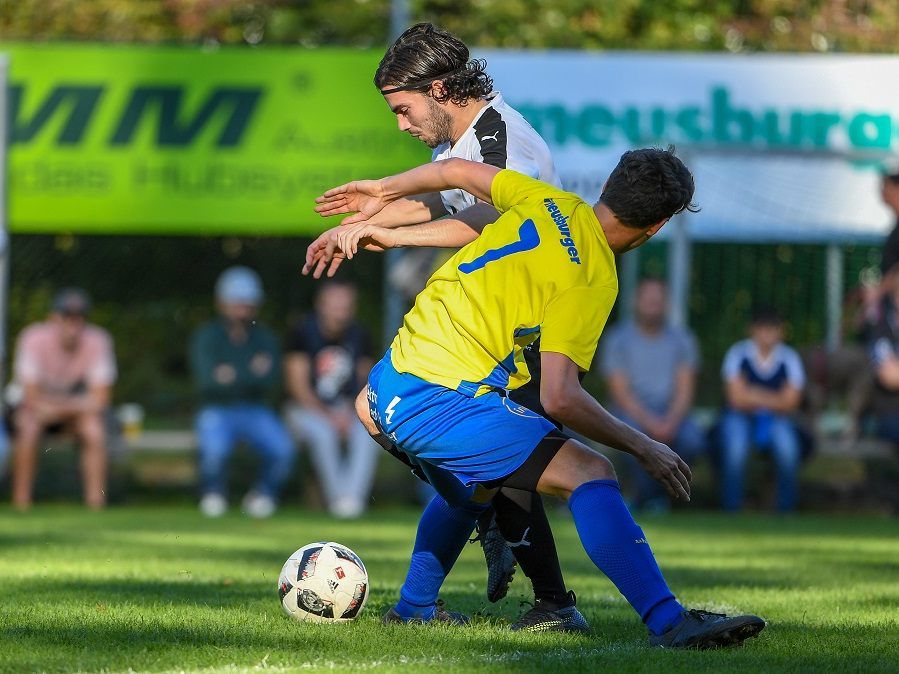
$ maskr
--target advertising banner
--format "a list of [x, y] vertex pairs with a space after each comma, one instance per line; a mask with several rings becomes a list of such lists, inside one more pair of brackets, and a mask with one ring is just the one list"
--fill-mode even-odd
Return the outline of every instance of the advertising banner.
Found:
[[673, 143], [696, 176], [696, 200], [703, 211], [687, 218], [694, 239], [757, 241], [769, 240], [818, 241], [860, 240], [878, 237], [894, 223], [881, 201], [879, 169], [884, 159], [899, 154], [899, 86], [899, 56], [539, 52], [483, 51], [498, 87], [548, 141], [565, 186], [592, 200], [599, 194], [603, 181], [622, 153], [632, 147]]
[[[428, 160], [429, 148], [397, 130], [396, 120], [371, 82], [381, 50], [278, 48], [191, 49], [168, 47], [75, 45], [13, 45], [0, 47], [10, 58], [8, 192], [9, 227], [15, 232], [239, 234], [311, 234], [326, 224], [311, 211], [312, 199], [325, 188], [351, 179], [386, 175]], [[830, 241], [881, 237], [891, 220], [879, 197], [879, 163], [899, 152], [899, 56], [758, 55], [493, 51], [478, 52], [508, 102], [519, 109], [549, 143], [565, 187], [593, 200], [622, 152], [633, 147], [673, 143], [696, 175], [699, 214], [687, 216], [689, 232], [698, 240], [764, 240]]]
[[209, 50], [136, 46], [18, 45], [0, 47], [10, 57], [9, 220], [12, 232], [243, 234], [297, 234], [318, 232], [324, 223], [312, 210], [314, 197], [326, 188], [354, 179], [395, 172], [430, 159], [428, 147], [397, 131], [395, 119], [371, 81], [382, 52], [320, 49], [233, 49]]

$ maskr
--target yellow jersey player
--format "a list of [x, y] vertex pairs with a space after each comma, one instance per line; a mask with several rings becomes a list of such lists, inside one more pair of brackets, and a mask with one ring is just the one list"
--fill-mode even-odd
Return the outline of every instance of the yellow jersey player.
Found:
[[[317, 200], [319, 213], [357, 211], [363, 219], [372, 217], [391, 201], [409, 195], [459, 188], [492, 205], [502, 214], [477, 240], [464, 247], [434, 274], [412, 308], [386, 356], [371, 371], [367, 395], [369, 414], [359, 414], [372, 432], [383, 432], [418, 465], [457, 514], [461, 526], [472, 527], [480, 504], [501, 484], [566, 499], [586, 554], [615, 584], [649, 628], [652, 645], [703, 648], [738, 644], [765, 628], [763, 619], [749, 615], [733, 617], [683, 608], [668, 587], [645, 538], [624, 504], [611, 462], [561, 431], [545, 418], [507, 400], [506, 388], [516, 383], [516, 336], [539, 327], [541, 334], [541, 402], [551, 416], [585, 437], [631, 454], [675, 497], [689, 500], [691, 471], [674, 451], [614, 418], [580, 386], [579, 372], [589, 368], [600, 335], [618, 293], [614, 257], [644, 243], [675, 214], [689, 208], [694, 190], [692, 175], [671, 150], [645, 149], [626, 152], [610, 176], [597, 203], [592, 207], [577, 196], [507, 169], [456, 159], [437, 162], [380, 180], [358, 181], [330, 190]], [[427, 555], [415, 555], [428, 542], [428, 510], [424, 511], [410, 571], [441, 579], [451, 569], [460, 549], [429, 549]], [[388, 621], [432, 620], [437, 609], [403, 596], [386, 617]], [[372, 226], [341, 248], [350, 257], [358, 245], [377, 244], [380, 227]]]
[[[561, 188], [561, 183], [546, 142], [494, 87], [483, 60], [471, 59], [467, 46], [460, 39], [425, 22], [408, 28], [387, 51], [374, 75], [374, 82], [397, 121], [397, 128], [433, 148], [431, 162], [454, 157], [512, 169]], [[509, 627], [514, 631], [588, 631], [589, 625], [576, 606], [576, 595], [566, 587], [542, 497], [535, 493], [503, 487], [492, 499], [491, 506], [478, 519], [476, 536], [487, 561], [487, 599], [494, 603], [506, 595], [517, 563], [533, 585], [534, 605]], [[457, 248], [473, 241], [486, 225], [498, 219], [497, 210], [461, 189], [394, 200], [365, 225], [377, 224], [395, 233], [394, 245]], [[308, 248], [305, 272], [319, 278], [326, 269], [330, 277], [344, 260], [334, 249], [337, 237], [353, 232], [356, 214], [347, 216], [342, 224], [321, 234]], [[539, 413], [539, 332], [520, 336], [524, 352], [522, 376], [526, 369], [531, 381], [510, 393], [510, 399]], [[440, 588], [418, 574], [407, 578], [402, 592], [427, 604]], [[455, 530], [434, 519], [434, 529], [457, 535], [460, 541], [469, 540], [472, 531]], [[407, 456], [386, 442], [383, 447], [398, 460], [409, 463]], [[431, 511], [441, 504], [427, 504]]]

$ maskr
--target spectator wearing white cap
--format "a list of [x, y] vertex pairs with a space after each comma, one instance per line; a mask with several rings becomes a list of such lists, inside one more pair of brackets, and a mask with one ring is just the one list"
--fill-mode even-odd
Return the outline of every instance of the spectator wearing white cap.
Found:
[[255, 319], [264, 296], [261, 281], [254, 270], [236, 265], [224, 271], [216, 282], [215, 295], [219, 318], [200, 328], [191, 339], [190, 363], [200, 403], [196, 426], [199, 448], [199, 464], [202, 495], [199, 509], [208, 517], [219, 517], [228, 509], [227, 462], [236, 444], [241, 441], [260, 454], [263, 460], [256, 483], [243, 500], [243, 512], [254, 517], [268, 517], [275, 511], [282, 486], [290, 474], [294, 457], [294, 445], [270, 402], [280, 387], [281, 355], [276, 335]]
[[112, 340], [106, 331], [87, 322], [91, 302], [86, 292], [78, 288], [66, 288], [57, 293], [53, 301], [50, 316], [46, 321], [28, 326], [19, 336], [14, 359], [14, 382], [21, 388], [22, 396], [13, 414], [14, 444], [12, 499], [14, 507], [23, 511], [31, 506], [40, 440], [49, 432], [72, 432], [80, 441], [81, 467], [85, 504], [94, 509], [102, 508], [106, 501], [105, 490], [107, 475], [107, 432], [105, 418], [117, 372]]

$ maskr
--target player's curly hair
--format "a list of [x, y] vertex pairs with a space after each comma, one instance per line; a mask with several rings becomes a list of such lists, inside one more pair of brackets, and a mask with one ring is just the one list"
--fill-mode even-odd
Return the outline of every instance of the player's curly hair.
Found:
[[[464, 107], [470, 100], [486, 97], [493, 90], [493, 79], [485, 72], [486, 61], [482, 59], [471, 59], [468, 47], [455, 36], [428, 23], [419, 23], [406, 30], [392, 45], [382, 59], [374, 76], [375, 87], [383, 91], [393, 89], [426, 93], [441, 103], [449, 101]], [[435, 96], [431, 90], [431, 83], [436, 80], [442, 80], [445, 93]]]
[[695, 188], [693, 176], [680, 159], [676, 156], [674, 147], [670, 145], [667, 149], [647, 148], [625, 152], [609, 177], [600, 197], [600, 202], [608, 206], [622, 224], [637, 229], [644, 229], [683, 211], [698, 212], [699, 208], [691, 202]]

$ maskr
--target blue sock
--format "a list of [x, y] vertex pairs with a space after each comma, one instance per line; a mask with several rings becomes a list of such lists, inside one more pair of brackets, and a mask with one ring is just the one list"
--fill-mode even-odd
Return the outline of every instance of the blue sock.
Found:
[[394, 608], [404, 619], [430, 620], [433, 616], [438, 593], [446, 576], [457, 559], [473, 530], [478, 516], [488, 505], [473, 504], [452, 508], [443, 497], [436, 495], [425, 508], [420, 520], [409, 570], [401, 591], [401, 598]]
[[633, 520], [622, 498], [618, 482], [614, 480], [596, 480], [581, 485], [570, 495], [569, 504], [580, 539], [588, 555], [597, 567], [606, 574], [637, 612], [652, 633], [658, 635], [681, 621], [683, 609], [667, 586], [642, 530]]

